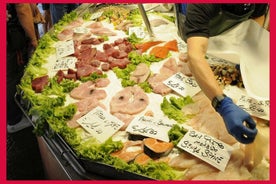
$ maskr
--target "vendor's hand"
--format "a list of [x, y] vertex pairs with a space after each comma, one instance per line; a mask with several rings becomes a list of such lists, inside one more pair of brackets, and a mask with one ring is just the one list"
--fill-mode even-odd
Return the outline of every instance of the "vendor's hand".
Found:
[[220, 106], [217, 110], [224, 120], [228, 133], [235, 137], [239, 142], [246, 144], [252, 143], [254, 140], [257, 133], [256, 124], [248, 113], [243, 110], [233, 103], [232, 99], [228, 97], [225, 97], [222, 101]]

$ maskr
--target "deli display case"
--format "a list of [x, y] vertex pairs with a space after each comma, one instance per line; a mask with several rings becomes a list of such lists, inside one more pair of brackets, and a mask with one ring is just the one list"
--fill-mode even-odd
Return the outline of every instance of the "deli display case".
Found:
[[[240, 74], [246, 70], [239, 70], [240, 62], [248, 53], [239, 54], [229, 39], [232, 32], [210, 39], [210, 51], [206, 57], [220, 84], [224, 89], [224, 93], [233, 98], [238, 105], [250, 113], [257, 123], [258, 135], [254, 143], [250, 145], [239, 144], [227, 131], [222, 119], [213, 109], [208, 99], [200, 89], [194, 78], [188, 74], [185, 62], [186, 43], [179, 37], [177, 24], [178, 20], [175, 4], [89, 4], [83, 3], [73, 12], [64, 16], [52, 29], [41, 38], [39, 45], [26, 68], [15, 99], [27, 118], [32, 122], [38, 141], [46, 175], [48, 179], [78, 180], [183, 180], [269, 180], [269, 99], [252, 98], [245, 89], [249, 84], [243, 82]], [[264, 29], [249, 21], [231, 30], [235, 32], [244, 29]], [[259, 50], [265, 66], [269, 48]], [[217, 47], [218, 40], [226, 48], [226, 52]], [[263, 34], [262, 41], [268, 45], [267, 34]]]

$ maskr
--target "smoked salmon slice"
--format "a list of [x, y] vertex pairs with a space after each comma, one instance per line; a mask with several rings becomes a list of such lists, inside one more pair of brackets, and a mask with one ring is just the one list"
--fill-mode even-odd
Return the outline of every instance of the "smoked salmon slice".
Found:
[[158, 58], [164, 59], [168, 56], [169, 50], [167, 47], [161, 46], [156, 46], [152, 48], [150, 52], [150, 55], [153, 55]]
[[150, 41], [148, 42], [136, 44], [135, 45], [136, 48], [142, 51], [142, 53], [145, 52], [150, 48], [163, 42], [164, 41]]
[[177, 40], [173, 39], [175, 40], [167, 41], [169, 42], [165, 43], [164, 47], [165, 47], [172, 51], [178, 52], [178, 49]]

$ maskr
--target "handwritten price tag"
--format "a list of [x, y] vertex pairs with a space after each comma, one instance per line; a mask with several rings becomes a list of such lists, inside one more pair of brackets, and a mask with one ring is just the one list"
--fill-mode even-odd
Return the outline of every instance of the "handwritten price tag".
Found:
[[84, 27], [78, 27], [74, 28], [74, 33], [80, 34], [84, 34], [89, 33], [89, 29]]
[[176, 92], [181, 95], [185, 97], [185, 96], [189, 96], [188, 95], [192, 97], [193, 96], [201, 90], [200, 88], [193, 77], [188, 77], [183, 74], [180, 72], [179, 72], [169, 78], [163, 82], [165, 85], [169, 87]]
[[148, 137], [154, 138], [167, 142], [169, 142], [168, 132], [172, 127], [174, 123], [175, 122], [169, 121], [171, 120], [157, 119], [153, 117], [145, 116], [138, 116], [134, 118], [128, 126], [126, 130], [128, 132], [134, 134], [142, 135]]
[[77, 58], [75, 57], [63, 57], [65, 58], [61, 58], [57, 60], [53, 68], [55, 70], [66, 70], [70, 68], [75, 68], [75, 63], [77, 62]]
[[97, 107], [76, 121], [93, 136], [99, 141], [103, 143], [104, 142], [120, 129], [124, 124], [124, 123], [115, 117], [108, 113], [103, 109], [101, 107]]
[[134, 32], [138, 38], [145, 38], [146, 35], [145, 32], [142, 27], [130, 27], [129, 30], [129, 35], [133, 34]]
[[102, 10], [101, 12], [97, 12], [92, 14], [91, 19], [92, 20], [96, 19], [102, 16], [103, 12]]
[[180, 141], [177, 146], [178, 147], [188, 152], [193, 155], [210, 164], [218, 169], [222, 171], [224, 171], [227, 164], [230, 158], [231, 154], [233, 148], [225, 143], [210, 136], [197, 131], [192, 129], [190, 129], [184, 136]]
[[237, 103], [238, 106], [246, 111], [250, 114], [257, 117], [267, 120], [269, 120], [269, 110], [270, 102], [268, 101], [259, 101], [255, 99], [245, 95], [241, 95]]
[[68, 56], [74, 53], [75, 52], [74, 47], [74, 45], [73, 40], [71, 40], [69, 41], [63, 42], [58, 44], [56, 47], [56, 54], [58, 59], [63, 57]]

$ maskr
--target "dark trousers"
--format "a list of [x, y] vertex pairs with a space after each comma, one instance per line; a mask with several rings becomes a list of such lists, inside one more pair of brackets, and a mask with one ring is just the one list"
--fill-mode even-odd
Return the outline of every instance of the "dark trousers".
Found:
[[17, 123], [21, 120], [23, 114], [21, 110], [16, 103], [14, 99], [14, 96], [16, 92], [16, 86], [19, 84], [24, 72], [24, 68], [27, 63], [28, 59], [28, 47], [27, 42], [25, 46], [25, 47], [19, 50], [15, 50], [11, 48], [8, 44], [7, 49], [7, 58], [6, 64], [7, 62], [6, 69], [7, 73], [6, 74], [6, 94], [7, 102], [6, 100], [7, 108], [7, 120], [8, 124], [13, 125]]

